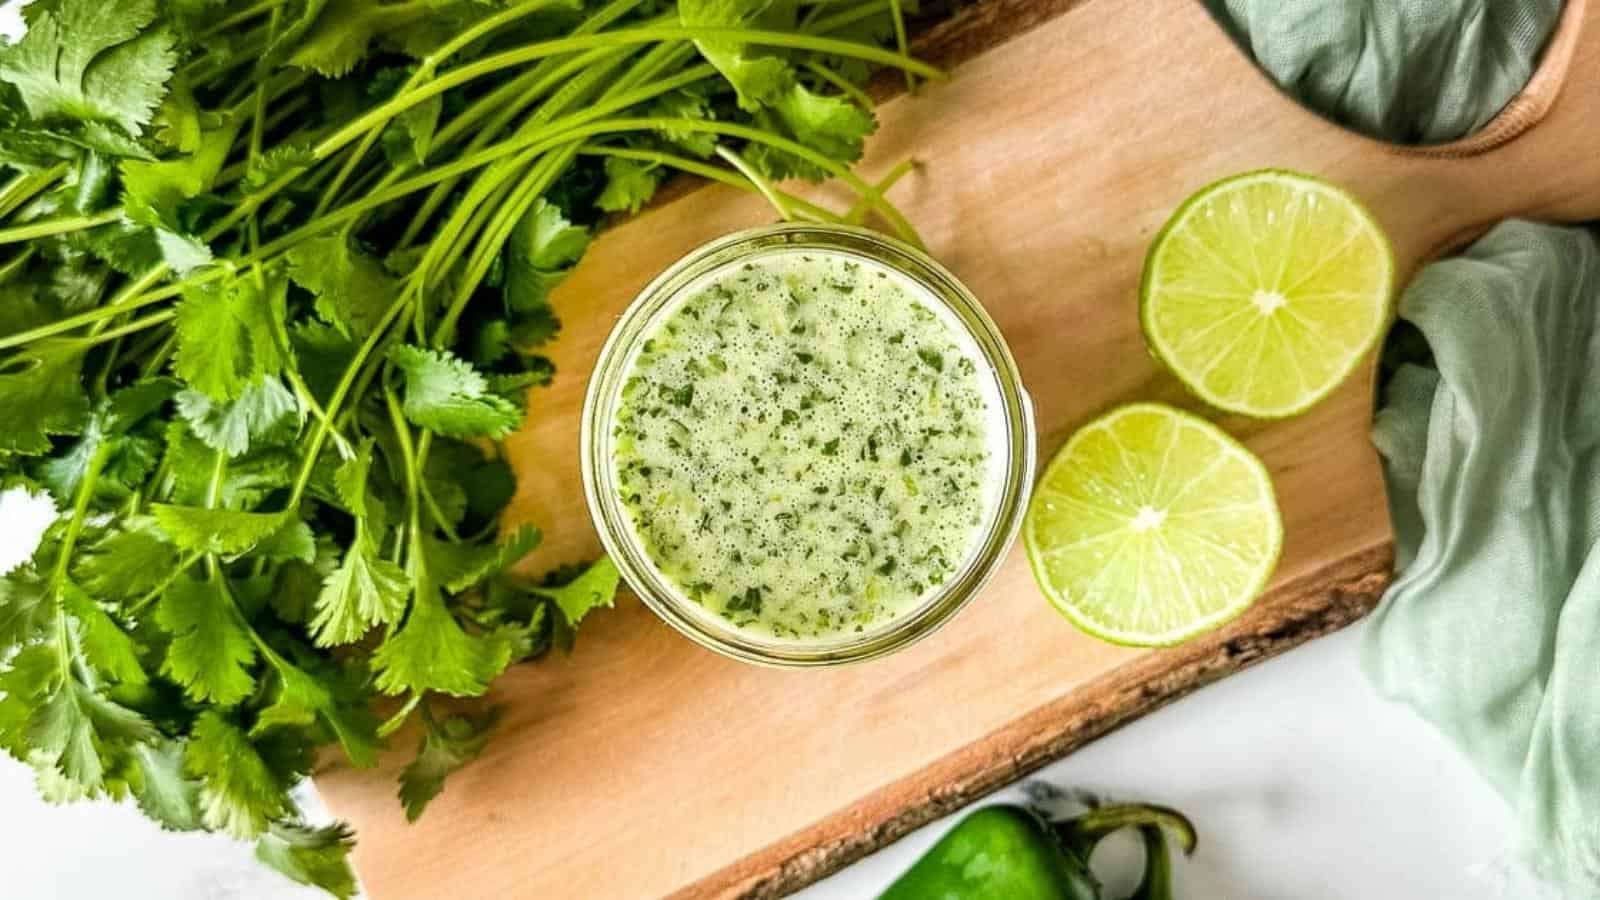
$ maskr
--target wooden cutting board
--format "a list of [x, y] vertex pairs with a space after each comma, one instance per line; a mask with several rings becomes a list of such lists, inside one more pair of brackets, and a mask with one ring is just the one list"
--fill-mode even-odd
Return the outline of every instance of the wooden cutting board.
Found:
[[[529, 898], [773, 897], [793, 889], [1191, 689], [1362, 616], [1389, 582], [1391, 537], [1378, 462], [1368, 440], [1374, 389], [1371, 368], [1307, 416], [1273, 424], [1221, 418], [1271, 465], [1288, 529], [1282, 564], [1270, 590], [1242, 620], [1211, 636], [1164, 652], [1115, 648], [1078, 634], [1039, 597], [1019, 549], [984, 595], [934, 637], [888, 659], [829, 671], [771, 671], [724, 660], [680, 637], [629, 596], [586, 621], [575, 654], [516, 668], [499, 683], [494, 697], [506, 707], [499, 734], [479, 761], [456, 776], [415, 827], [404, 824], [392, 780], [412, 741], [378, 771], [331, 770], [316, 779], [332, 810], [358, 827], [357, 866], [375, 900], [436, 897]], [[1600, 72], [1600, 3], [1574, 1], [1530, 89], [1477, 139], [1425, 152], [1398, 150], [1338, 129], [1278, 93], [1192, 0], [982, 0], [923, 35], [920, 54], [954, 69], [954, 79], [886, 103], [863, 171], [875, 174], [912, 155], [923, 165], [892, 193], [936, 255], [968, 283], [1006, 333], [1036, 403], [1043, 461], [1089, 416], [1135, 398], [1196, 405], [1145, 353], [1136, 318], [1136, 285], [1147, 242], [1182, 198], [1208, 182], [1252, 167], [1285, 166], [1332, 178], [1360, 194], [1391, 233], [1404, 277], [1425, 259], [1511, 214], [1561, 222], [1600, 217], [1600, 79], [1564, 75]], [[704, 240], [772, 219], [761, 200], [726, 188], [705, 186], [603, 234], [556, 299], [565, 328], [555, 348], [557, 384], [531, 396], [530, 428], [508, 442], [520, 479], [512, 519], [538, 522], [549, 538], [530, 568], [593, 557], [598, 548], [580, 492], [577, 421], [586, 380], [608, 328], [641, 286], [668, 263]]]

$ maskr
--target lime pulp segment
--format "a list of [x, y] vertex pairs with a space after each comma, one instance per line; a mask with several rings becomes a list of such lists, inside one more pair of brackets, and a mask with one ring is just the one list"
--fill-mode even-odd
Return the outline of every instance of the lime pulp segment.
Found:
[[1389, 317], [1394, 265], [1388, 242], [1377, 222], [1352, 196], [1325, 181], [1281, 170], [1263, 170], [1220, 181], [1201, 190], [1177, 211], [1153, 243], [1146, 262], [1141, 290], [1141, 320], [1151, 350], [1197, 395], [1218, 408], [1258, 417], [1282, 417], [1302, 412], [1327, 395], [1352, 372], [1382, 334]]
[[1024, 525], [1024, 543], [1038, 583], [1053, 605], [1078, 627], [1096, 637], [1124, 645], [1159, 646], [1179, 643], [1222, 624], [1247, 608], [1264, 587], [1278, 560], [1283, 532], [1269, 474], [1260, 459], [1214, 425], [1190, 414], [1158, 404], [1136, 404], [1119, 408], [1078, 430], [1050, 463], [1036, 487]]

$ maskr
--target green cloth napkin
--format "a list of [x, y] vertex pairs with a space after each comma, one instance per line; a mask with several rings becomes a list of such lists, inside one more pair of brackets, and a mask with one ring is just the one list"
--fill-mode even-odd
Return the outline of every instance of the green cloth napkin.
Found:
[[[1600, 897], [1600, 240], [1587, 230], [1504, 222], [1457, 258], [1432, 264], [1416, 277], [1400, 300], [1400, 323], [1386, 350], [1385, 381], [1373, 437], [1386, 467], [1400, 574], [1367, 626], [1363, 665], [1380, 693], [1408, 704], [1460, 747], [1515, 810], [1523, 844], [1535, 871], [1572, 896]], [[1559, 15], [1561, 0], [1205, 0], [1215, 17], [1283, 88], [1334, 120], [1376, 137], [1407, 143], [1438, 142], [1466, 136], [1489, 121], [1524, 86]]]
[[1364, 666], [1380, 693], [1410, 705], [1461, 747], [1512, 807], [1537, 871], [1588, 896], [1600, 890], [1600, 240], [1587, 229], [1504, 222], [1460, 256], [1423, 269], [1403, 294], [1399, 315], [1418, 329], [1433, 357], [1429, 364], [1401, 363], [1387, 385], [1373, 435], [1386, 466], [1401, 573], [1367, 626]]
[[1485, 125], [1526, 83], [1559, 15], [1562, 0], [1204, 0], [1208, 8], [1236, 40], [1278, 84], [1316, 110], [1364, 134], [1404, 143], [1436, 143], [1461, 137]]

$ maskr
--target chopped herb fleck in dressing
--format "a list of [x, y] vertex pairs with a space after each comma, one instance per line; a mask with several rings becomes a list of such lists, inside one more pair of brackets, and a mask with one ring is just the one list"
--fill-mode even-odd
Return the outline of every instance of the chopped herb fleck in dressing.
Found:
[[681, 594], [744, 631], [769, 638], [815, 641], [868, 631], [910, 611], [965, 563], [993, 509], [997, 474], [991, 417], [999, 401], [979, 376], [976, 347], [923, 288], [897, 272], [864, 258], [835, 252], [786, 249], [726, 265], [687, 287], [657, 321], [630, 363], [613, 427], [618, 488], [637, 537], [658, 568]]

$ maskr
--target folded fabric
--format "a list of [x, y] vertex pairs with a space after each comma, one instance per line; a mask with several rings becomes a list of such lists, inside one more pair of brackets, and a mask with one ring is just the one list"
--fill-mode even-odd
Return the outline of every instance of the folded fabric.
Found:
[[1237, 41], [1278, 84], [1316, 110], [1364, 134], [1402, 143], [1435, 143], [1462, 137], [1483, 126], [1524, 87], [1558, 18], [1562, 0], [1205, 0], [1207, 7]]
[[1590, 230], [1507, 221], [1459, 256], [1426, 267], [1402, 295], [1400, 317], [1421, 331], [1432, 360], [1400, 363], [1384, 393], [1373, 436], [1387, 468], [1400, 574], [1367, 626], [1364, 664], [1379, 692], [1407, 703], [1457, 743], [1515, 810], [1535, 869], [1586, 898], [1600, 892], [1600, 241]]

